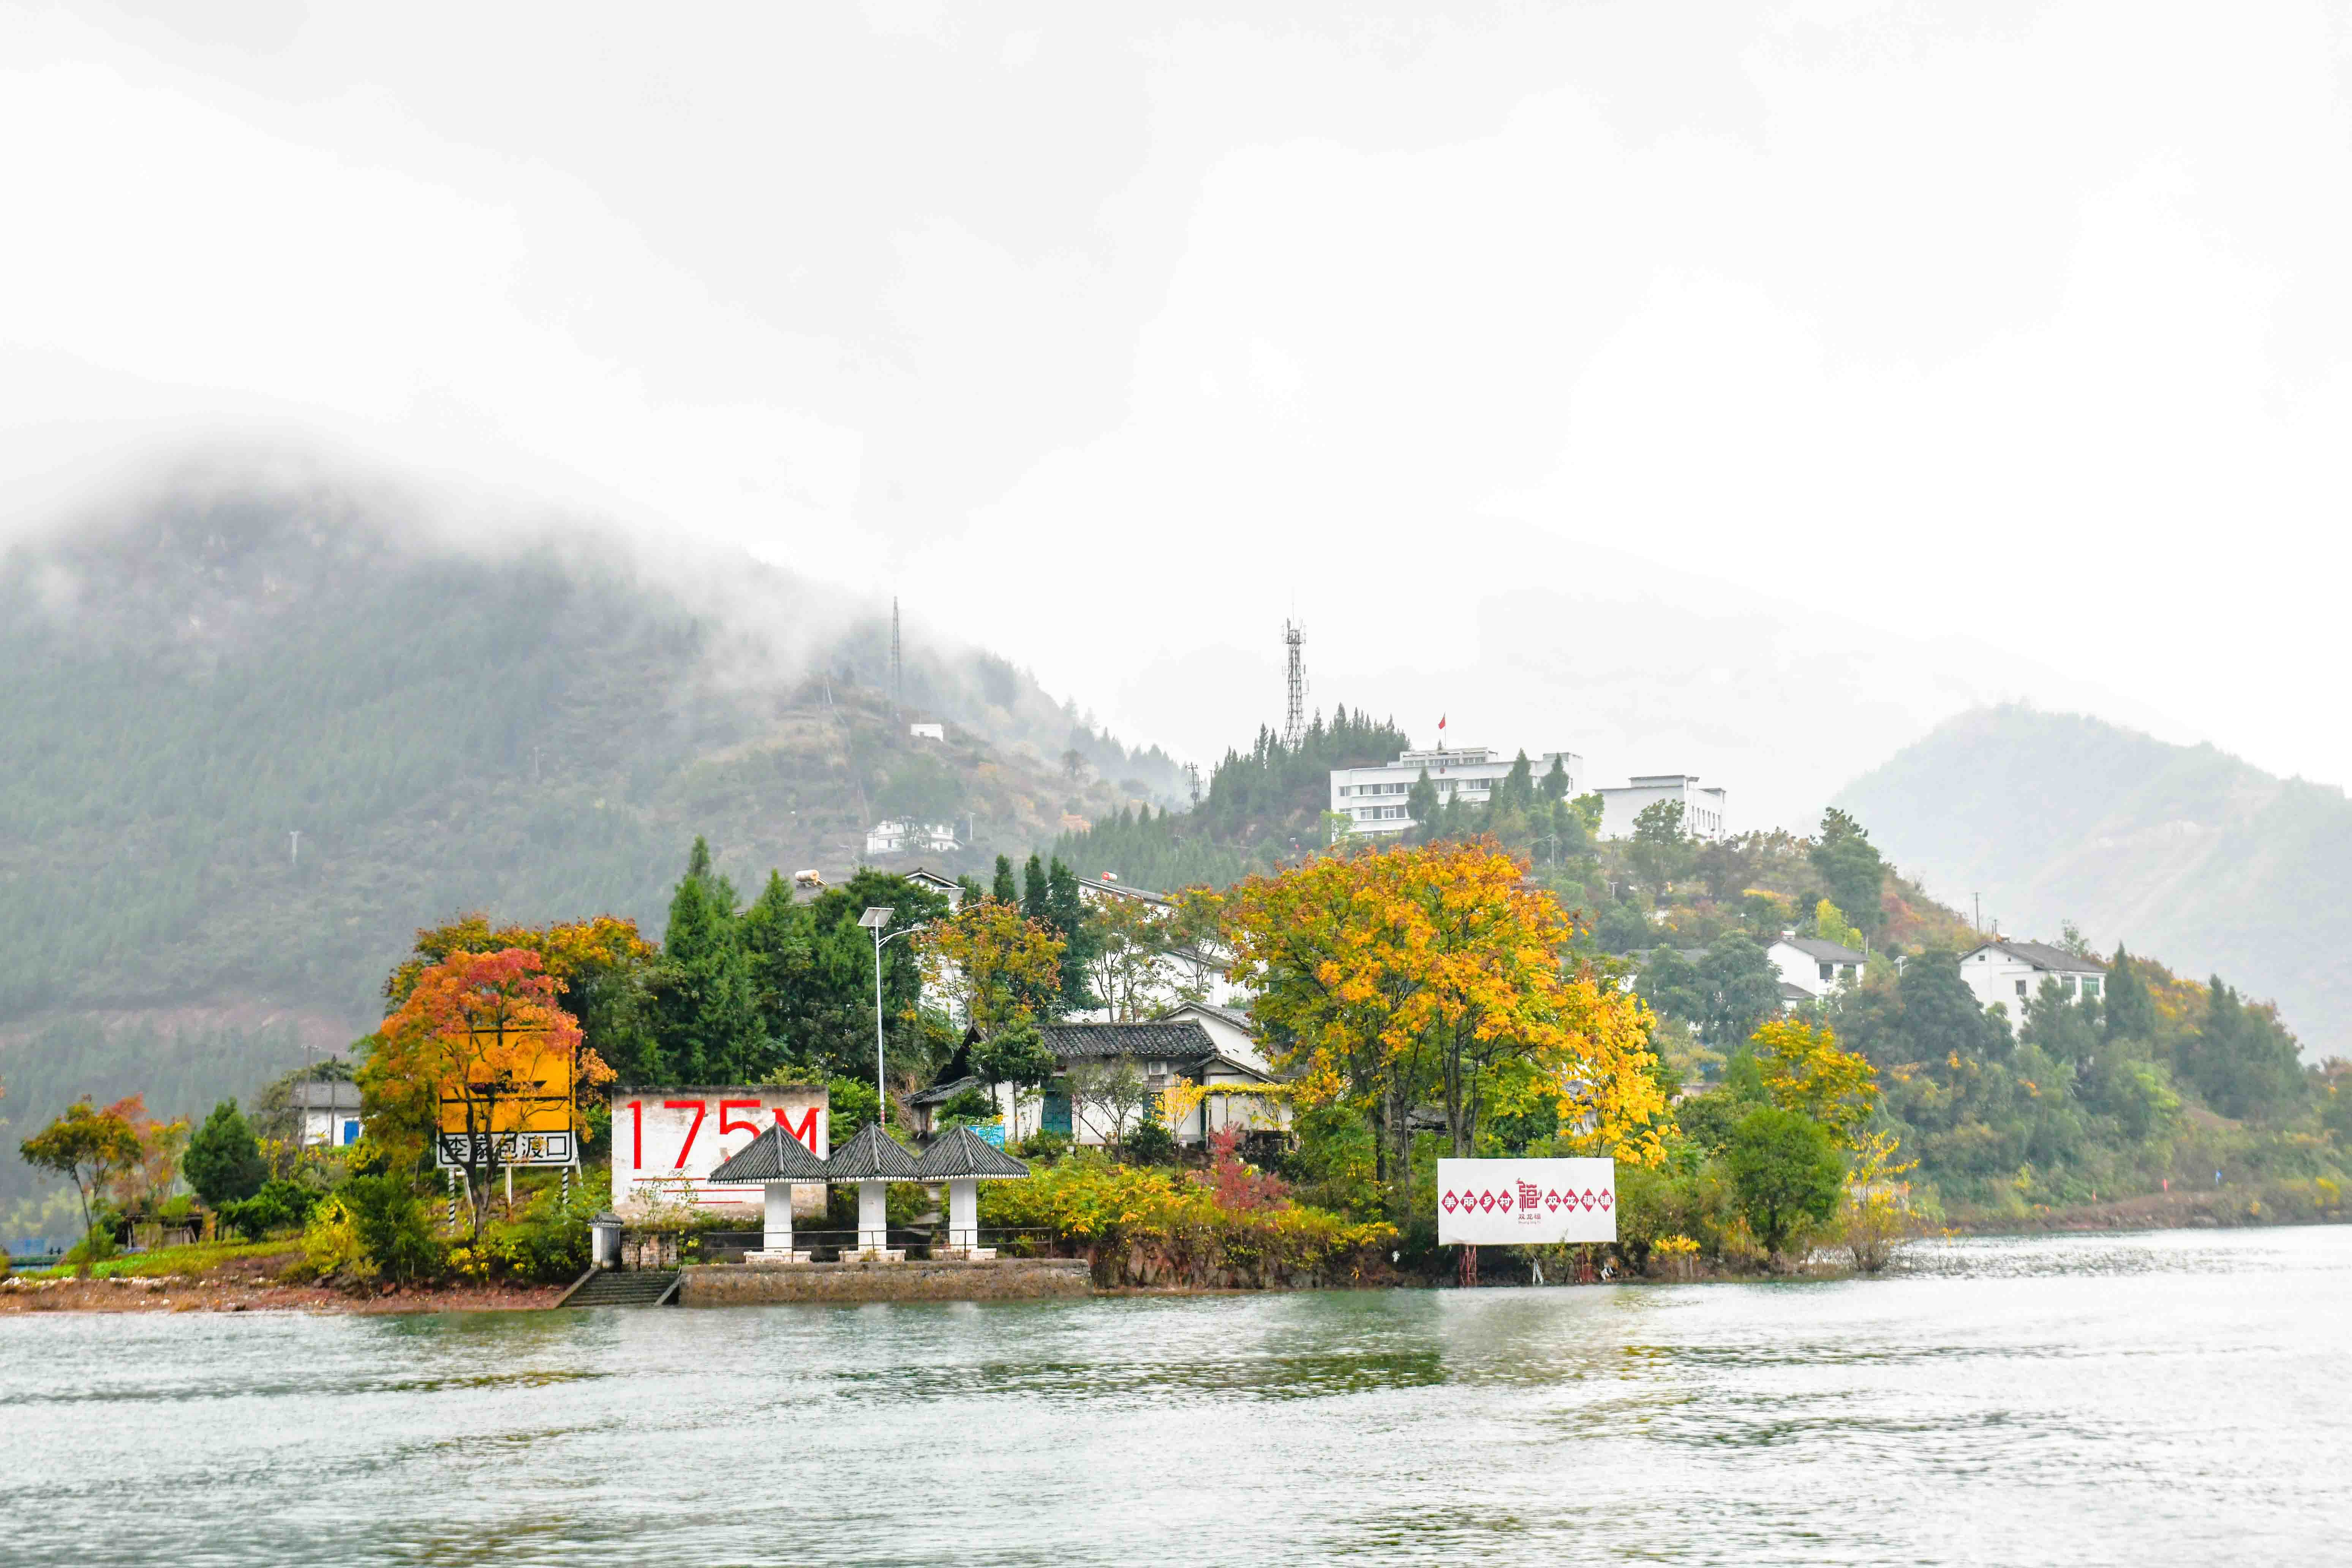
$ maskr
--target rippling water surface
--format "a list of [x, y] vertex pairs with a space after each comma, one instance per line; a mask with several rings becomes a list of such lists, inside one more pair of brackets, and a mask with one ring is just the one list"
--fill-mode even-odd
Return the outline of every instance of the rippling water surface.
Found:
[[1017, 1305], [633, 1310], [404, 1318], [33, 1315], [0, 1318], [0, 1552], [13, 1563], [465, 1563], [1508, 1562], [2157, 1563], [2352, 1561], [2352, 1227], [1931, 1245], [1898, 1277], [1853, 1283], [1308, 1294]]

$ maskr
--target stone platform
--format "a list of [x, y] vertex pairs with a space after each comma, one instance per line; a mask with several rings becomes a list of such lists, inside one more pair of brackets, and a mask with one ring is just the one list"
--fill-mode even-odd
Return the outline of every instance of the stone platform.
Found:
[[795, 1265], [707, 1265], [683, 1269], [677, 1300], [688, 1307], [799, 1302], [845, 1302], [1030, 1300], [1082, 1297], [1092, 1294], [1091, 1274], [1086, 1260], [1059, 1258], [1003, 1258], [992, 1260], [946, 1259], [893, 1263], [849, 1262]]

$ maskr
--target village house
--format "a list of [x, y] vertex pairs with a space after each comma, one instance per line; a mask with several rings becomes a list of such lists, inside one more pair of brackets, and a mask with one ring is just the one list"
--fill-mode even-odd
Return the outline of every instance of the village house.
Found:
[[1826, 996], [1841, 984], [1860, 984], [1864, 975], [1866, 954], [1825, 939], [1788, 934], [1772, 942], [1766, 952], [1779, 972], [1783, 985], [1801, 992], [1805, 1000], [1817, 1000]]
[[2044, 979], [2054, 980], [2068, 997], [2095, 998], [2102, 995], [2106, 965], [2095, 958], [2079, 955], [2052, 944], [1996, 937], [1965, 954], [1959, 963], [1961, 976], [1981, 1006], [2002, 1005], [2013, 1020], [2022, 1019], [2025, 1001], [2038, 993]]
[[355, 1082], [300, 1082], [292, 1086], [291, 1105], [299, 1114], [299, 1144], [303, 1147], [347, 1148], [358, 1142], [363, 1129], [361, 1091]]
[[893, 855], [908, 853], [953, 854], [962, 848], [958, 824], [919, 823], [908, 819], [886, 819], [875, 825], [866, 837], [866, 853], [870, 856]]
[[[1256, 1131], [1278, 1131], [1290, 1125], [1286, 1102], [1252, 1090], [1276, 1081], [1259, 1052], [1245, 1015], [1203, 1004], [1190, 1004], [1164, 1018], [1140, 1023], [1066, 1023], [1043, 1026], [1043, 1042], [1066, 1068], [1132, 1064], [1150, 1100], [1126, 1125], [1130, 1131], [1142, 1116], [1152, 1115], [1160, 1095], [1178, 1084], [1193, 1084], [1207, 1091], [1171, 1130], [1180, 1143], [1197, 1144], [1231, 1125]], [[1068, 1078], [1048, 1083], [1042, 1094], [999, 1086], [995, 1095], [1007, 1141], [1016, 1142], [1042, 1131], [1061, 1134], [1082, 1145], [1101, 1145], [1114, 1141], [1114, 1130], [1102, 1108], [1074, 1101]], [[940, 1081], [909, 1098], [917, 1131], [929, 1136], [942, 1108], [966, 1092], [987, 1090], [959, 1055]]]

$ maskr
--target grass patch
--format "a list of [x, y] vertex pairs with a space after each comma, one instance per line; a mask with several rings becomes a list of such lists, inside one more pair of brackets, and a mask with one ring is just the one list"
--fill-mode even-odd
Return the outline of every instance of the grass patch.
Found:
[[[299, 1250], [297, 1243], [287, 1240], [254, 1242], [212, 1242], [155, 1249], [147, 1252], [118, 1256], [93, 1265], [92, 1279], [119, 1278], [200, 1277], [223, 1264], [239, 1259], [278, 1256]], [[27, 1278], [67, 1279], [77, 1275], [73, 1266], [63, 1266], [28, 1274]]]

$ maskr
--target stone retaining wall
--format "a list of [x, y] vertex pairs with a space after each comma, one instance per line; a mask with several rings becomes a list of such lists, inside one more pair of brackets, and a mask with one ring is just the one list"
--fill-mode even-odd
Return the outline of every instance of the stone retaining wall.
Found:
[[939, 1260], [894, 1263], [851, 1262], [792, 1266], [715, 1265], [689, 1267], [682, 1274], [678, 1300], [687, 1307], [793, 1302], [841, 1302], [1026, 1300], [1087, 1296], [1092, 1290], [1089, 1268], [1083, 1259], [1015, 1258], [989, 1261]]

